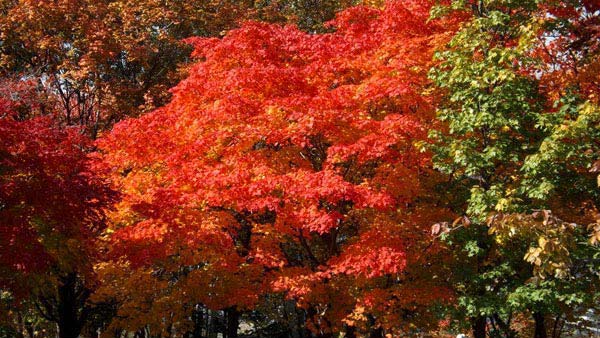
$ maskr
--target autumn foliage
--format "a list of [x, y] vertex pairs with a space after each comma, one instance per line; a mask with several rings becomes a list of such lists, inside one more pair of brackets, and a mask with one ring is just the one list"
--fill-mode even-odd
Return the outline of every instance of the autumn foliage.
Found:
[[90, 250], [90, 242], [104, 227], [102, 208], [107, 205], [109, 191], [100, 179], [96, 178], [89, 168], [85, 152], [92, 144], [75, 129], [60, 130], [55, 128], [54, 124], [49, 118], [41, 118], [25, 121], [16, 121], [9, 103], [3, 100], [1, 110], [0, 127], [1, 139], [0, 152], [2, 156], [0, 167], [2, 171], [1, 192], [3, 226], [1, 239], [2, 267], [9, 269], [2, 274], [2, 282], [18, 283], [13, 274], [42, 273], [53, 264], [80, 265], [76, 261], [86, 250]]
[[[426, 138], [426, 124], [433, 114], [432, 103], [420, 94], [428, 82], [425, 69], [431, 63], [433, 47], [444, 37], [450, 22], [428, 21], [429, 5], [418, 2], [390, 3], [383, 11], [360, 6], [341, 13], [333, 23], [335, 34], [311, 35], [292, 27], [250, 23], [220, 39], [189, 39], [195, 48], [193, 56], [199, 60], [190, 70], [190, 76], [173, 89], [173, 100], [168, 105], [138, 119], [124, 121], [99, 142], [101, 155], [114, 172], [115, 184], [126, 194], [114, 216], [113, 253], [126, 256], [135, 267], [167, 260], [186, 266], [204, 264], [205, 278], [224, 273], [249, 294], [222, 294], [217, 304], [247, 308], [256, 302], [259, 296], [269, 292], [283, 292], [314, 313], [330, 309], [325, 318], [312, 318], [313, 331], [341, 330], [342, 318], [365, 318], [357, 309], [365, 306], [371, 311], [407, 301], [400, 280], [408, 261], [415, 261], [416, 239], [425, 235], [426, 219], [415, 213], [421, 205], [415, 200], [423, 194], [420, 174], [428, 172], [428, 155], [415, 149], [415, 142]], [[215, 299], [197, 299], [205, 304], [215, 303]], [[349, 300], [344, 304], [337, 304], [336, 299]], [[382, 321], [371, 326], [391, 325]]]
[[491, 0], [487, 1], [359, 1], [333, 0], [223, 1], [0, 1], [0, 336], [57, 335], [63, 338], [95, 336], [122, 338], [239, 336], [249, 329], [252, 335], [302, 337], [360, 337], [441, 336], [470, 331], [474, 337], [559, 336], [574, 323], [585, 329], [582, 314], [598, 308], [598, 276], [600, 139], [598, 97], [600, 9], [596, 1]]

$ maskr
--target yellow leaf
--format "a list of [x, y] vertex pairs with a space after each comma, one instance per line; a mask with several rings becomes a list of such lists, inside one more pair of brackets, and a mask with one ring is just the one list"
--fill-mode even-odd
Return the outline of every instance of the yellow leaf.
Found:
[[538, 244], [541, 249], [544, 249], [547, 243], [547, 241], [544, 237], [540, 237], [538, 240]]

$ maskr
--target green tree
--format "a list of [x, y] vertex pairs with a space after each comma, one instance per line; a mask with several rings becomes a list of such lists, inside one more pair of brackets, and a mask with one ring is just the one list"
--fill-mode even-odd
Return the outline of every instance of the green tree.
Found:
[[490, 0], [486, 1], [454, 1], [433, 11], [434, 16], [459, 13], [470, 18], [437, 56], [439, 63], [431, 72], [431, 77], [443, 97], [437, 115], [442, 127], [432, 132], [434, 163], [437, 169], [451, 176], [452, 180], [446, 188], [452, 190], [451, 203], [458, 214], [464, 215], [443, 236], [452, 252], [450, 279], [458, 296], [457, 311], [468, 316], [475, 337], [485, 337], [487, 323], [506, 336], [514, 335], [509, 323], [515, 314], [527, 312], [534, 316], [536, 337], [546, 337], [545, 317], [572, 312], [577, 305], [591, 306], [597, 269], [591, 264], [594, 249], [586, 242], [586, 227], [592, 211], [598, 203], [598, 191], [594, 177], [587, 172], [598, 156], [597, 105], [584, 99], [577, 83], [570, 83], [570, 91], [555, 95], [548, 89], [556, 77], [552, 70], [561, 67], [562, 58], [576, 44], [564, 44], [565, 49], [550, 51], [546, 44], [553, 35], [569, 34], [569, 25], [594, 12], [584, 0], [571, 2]]

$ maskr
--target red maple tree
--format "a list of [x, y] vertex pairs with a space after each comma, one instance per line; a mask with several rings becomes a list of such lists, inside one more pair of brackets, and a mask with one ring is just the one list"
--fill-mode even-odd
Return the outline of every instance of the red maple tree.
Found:
[[[428, 203], [422, 187], [436, 176], [428, 167], [428, 154], [419, 152], [414, 143], [426, 137], [427, 122], [433, 117], [432, 101], [421, 93], [428, 83], [427, 72], [435, 46], [446, 39], [455, 22], [428, 21], [431, 3], [418, 1], [389, 2], [383, 10], [357, 6], [343, 12], [331, 23], [335, 33], [310, 35], [292, 27], [250, 22], [221, 39], [191, 38], [198, 61], [190, 70], [190, 76], [173, 89], [173, 102], [138, 119], [129, 119], [119, 124], [98, 143], [105, 163], [112, 170], [114, 182], [126, 194], [113, 217], [113, 253], [118, 257], [125, 256], [136, 266], [177, 261], [177, 270], [182, 266], [202, 266], [208, 277], [228, 272], [227, 278], [234, 279], [233, 295], [225, 294], [217, 300], [208, 291], [203, 303], [242, 309], [250, 307], [262, 293], [283, 291], [305, 309], [313, 331], [325, 335], [362, 322], [372, 330], [390, 329], [402, 314], [402, 305], [415, 311], [418, 305], [431, 299], [415, 291], [417, 286], [408, 281], [408, 264], [418, 265], [429, 220], [445, 212]], [[418, 212], [428, 207], [428, 217]]]
[[105, 225], [104, 211], [114, 195], [105, 182], [92, 172], [90, 160], [87, 155], [92, 150], [92, 142], [77, 128], [61, 128], [49, 117], [40, 117], [27, 120], [18, 120], [23, 115], [14, 109], [23, 105], [6, 99], [0, 99], [0, 288], [11, 291], [16, 301], [26, 300], [35, 303], [42, 316], [57, 323], [61, 337], [77, 337], [85, 322], [87, 301], [94, 283], [93, 264], [97, 257], [96, 240]]

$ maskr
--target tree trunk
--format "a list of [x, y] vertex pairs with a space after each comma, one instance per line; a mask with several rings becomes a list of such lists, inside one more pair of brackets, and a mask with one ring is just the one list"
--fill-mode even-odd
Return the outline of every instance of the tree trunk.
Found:
[[304, 332], [303, 337], [313, 337], [315, 336], [312, 331], [307, 328], [306, 323], [312, 320], [313, 320], [317, 313], [316, 309], [312, 306], [310, 306], [306, 309], [302, 311], [304, 311], [304, 324], [303, 322], [304, 327], [303, 332]]
[[189, 336], [191, 338], [203, 338], [202, 333], [202, 332], [204, 325], [204, 310], [202, 306], [203, 305], [197, 304], [194, 308], [192, 315], [193, 326], [192, 331]]
[[284, 319], [286, 323], [288, 323], [287, 329], [289, 338], [303, 338], [305, 337], [303, 329], [304, 325], [304, 312], [297, 308], [295, 302], [290, 300], [284, 300]]
[[16, 338], [24, 338], [25, 327], [21, 312], [22, 311], [18, 311], [17, 314], [17, 327]]
[[565, 322], [562, 318], [562, 313], [558, 314], [554, 320], [554, 323], [551, 337], [554, 338], [560, 338], [562, 334], [562, 332]]
[[472, 318], [471, 323], [472, 321], [472, 327], [473, 337], [476, 338], [486, 338], [486, 327], [487, 323], [486, 318], [487, 317], [481, 316], [480, 317]]
[[217, 336], [217, 326], [218, 328], [217, 321], [217, 315], [214, 311], [208, 310], [207, 313], [207, 330], [206, 337], [211, 338], [216, 338]]
[[225, 330], [225, 338], [237, 338], [238, 336], [237, 334], [239, 325], [240, 313], [234, 306], [225, 310], [226, 329]]
[[352, 338], [356, 338], [356, 328], [353, 326], [347, 326], [345, 332], [345, 336], [343, 337]]
[[78, 285], [77, 275], [75, 273], [71, 273], [61, 279], [62, 284], [58, 286], [58, 322], [59, 338], [77, 338], [80, 334], [83, 327], [83, 321], [85, 320], [82, 307], [87, 299], [87, 290], [81, 290], [82, 286]]
[[376, 323], [376, 319], [373, 315], [368, 315], [369, 331], [369, 338], [382, 338], [384, 337], [384, 333], [382, 328], [380, 327], [375, 327]]
[[547, 338], [547, 334], [545, 325], [545, 321], [544, 316], [542, 313], [538, 312], [534, 312], [533, 315], [535, 326], [534, 338]]
[[381, 327], [377, 327], [379, 328], [371, 329], [369, 334], [369, 338], [383, 338], [384, 336], [384, 332], [382, 328]]
[[34, 324], [29, 323], [25, 323], [25, 329], [28, 334], [28, 337], [30, 338], [34, 338], [35, 334], [35, 329], [33, 325]]

